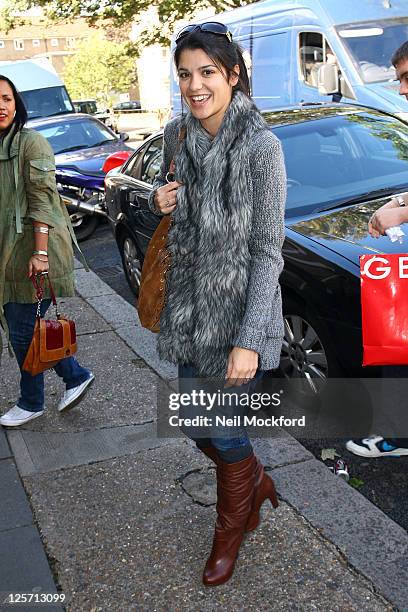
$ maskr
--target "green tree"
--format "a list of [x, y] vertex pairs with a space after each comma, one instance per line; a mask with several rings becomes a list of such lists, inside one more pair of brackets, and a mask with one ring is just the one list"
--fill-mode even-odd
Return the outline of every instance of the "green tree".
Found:
[[105, 40], [99, 33], [95, 33], [80, 45], [76, 53], [66, 60], [64, 75], [64, 81], [72, 98], [94, 98], [107, 104], [111, 102], [114, 92], [126, 92], [136, 80], [135, 65], [134, 59], [125, 55], [124, 45]]
[[253, 3], [255, 0], [197, 0], [193, 2], [189, 0], [105, 0], [101, 2], [90, 0], [6, 0], [2, 13], [2, 19], [0, 25], [3, 29], [10, 29], [17, 24], [16, 11], [25, 11], [34, 6], [40, 6], [44, 8], [48, 17], [54, 21], [69, 20], [80, 17], [86, 18], [90, 24], [94, 24], [102, 20], [110, 20], [115, 27], [125, 26], [134, 21], [138, 22], [138, 17], [146, 10], [153, 6], [157, 8], [159, 19], [159, 25], [141, 32], [136, 43], [128, 46], [128, 52], [138, 53], [145, 46], [156, 43], [168, 45], [175, 28], [175, 22], [182, 19], [190, 20], [199, 10], [211, 8], [217, 13]]

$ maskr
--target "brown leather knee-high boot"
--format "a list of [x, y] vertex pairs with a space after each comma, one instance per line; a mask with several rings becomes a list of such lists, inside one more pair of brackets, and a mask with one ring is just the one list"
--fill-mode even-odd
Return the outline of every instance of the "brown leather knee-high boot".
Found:
[[212, 446], [206, 447], [201, 447], [197, 446], [198, 449], [202, 452], [216, 464], [217, 462], [218, 457], [217, 453], [216, 448]]
[[[271, 477], [265, 473], [264, 468], [260, 461], [256, 457], [255, 480], [255, 491], [251, 511], [246, 528], [247, 532], [253, 531], [258, 527], [260, 520], [260, 509], [265, 500], [269, 498], [274, 508], [278, 508], [278, 500], [274, 483]], [[215, 463], [217, 463], [218, 456], [215, 447], [210, 446], [204, 448], [200, 447], [200, 450]]]
[[265, 500], [269, 498], [274, 508], [278, 508], [278, 500], [274, 483], [271, 477], [265, 473], [264, 468], [260, 461], [256, 457], [255, 480], [255, 492], [252, 504], [251, 514], [250, 514], [246, 528], [247, 532], [253, 531], [258, 527], [260, 520], [260, 509]]
[[244, 535], [246, 527], [251, 510], [254, 494], [256, 459], [252, 453], [247, 459], [234, 463], [227, 463], [217, 458], [217, 516], [212, 549], [203, 573], [203, 583], [208, 586], [213, 586], [225, 583], [232, 575], [235, 563]]

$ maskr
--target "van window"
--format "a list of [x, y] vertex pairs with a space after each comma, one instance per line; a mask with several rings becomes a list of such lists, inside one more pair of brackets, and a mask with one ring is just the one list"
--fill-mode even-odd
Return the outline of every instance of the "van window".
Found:
[[335, 61], [335, 58], [326, 40], [323, 35], [317, 32], [302, 32], [299, 37], [299, 42], [300, 64], [303, 77], [305, 82], [309, 85], [317, 88], [318, 84], [317, 80], [318, 70], [323, 63], [329, 61]]
[[391, 58], [395, 50], [408, 39], [408, 18], [403, 18], [396, 20], [390, 20], [344, 25], [337, 28], [338, 33], [348, 52], [351, 56], [365, 83], [389, 81], [395, 79], [395, 70], [391, 63]]
[[38, 89], [20, 92], [28, 112], [28, 119], [43, 117], [66, 113], [74, 112], [74, 110], [65, 88], [62, 84], [61, 86], [51, 87], [42, 89]]
[[[262, 108], [266, 108], [286, 104], [290, 102], [290, 63], [291, 61], [289, 43], [289, 32], [281, 32], [281, 33], [254, 38], [252, 42], [253, 47], [252, 54], [252, 94], [255, 102], [261, 104]], [[248, 46], [247, 40], [245, 45]]]

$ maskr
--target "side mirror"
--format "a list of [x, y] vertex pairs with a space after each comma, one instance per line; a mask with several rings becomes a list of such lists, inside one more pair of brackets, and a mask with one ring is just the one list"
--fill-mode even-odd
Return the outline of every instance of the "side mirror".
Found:
[[325, 63], [319, 68], [318, 73], [318, 90], [320, 94], [325, 95], [335, 94], [339, 92], [339, 79], [338, 68], [336, 64], [331, 64]]
[[120, 140], [124, 142], [128, 140], [129, 140], [129, 134], [125, 132], [120, 132], [119, 134]]
[[107, 157], [103, 165], [102, 170], [105, 174], [114, 168], [123, 165], [132, 154], [132, 151], [119, 151], [113, 153]]

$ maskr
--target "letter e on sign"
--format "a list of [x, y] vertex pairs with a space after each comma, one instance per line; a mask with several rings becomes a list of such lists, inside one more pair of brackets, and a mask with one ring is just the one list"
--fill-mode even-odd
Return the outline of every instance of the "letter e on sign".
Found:
[[401, 256], [399, 259], [399, 277], [402, 278], [408, 278], [408, 256]]

